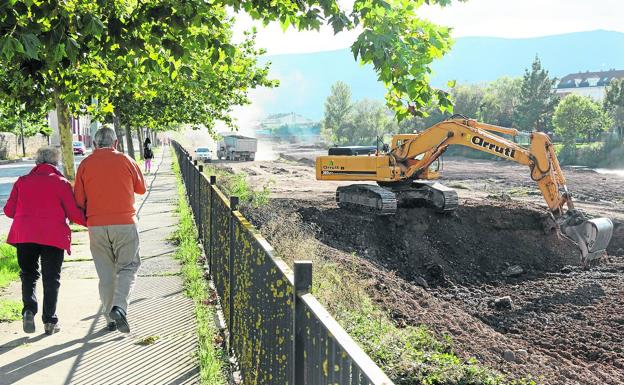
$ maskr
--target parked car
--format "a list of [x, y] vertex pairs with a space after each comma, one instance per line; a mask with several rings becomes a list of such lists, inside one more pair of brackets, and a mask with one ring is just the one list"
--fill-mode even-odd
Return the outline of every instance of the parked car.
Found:
[[199, 161], [208, 162], [212, 161], [212, 154], [211, 150], [207, 147], [197, 147], [195, 151], [195, 159]]
[[86, 148], [83, 142], [79, 141], [74, 141], [73, 144], [73, 151], [74, 155], [85, 155], [86, 153]]

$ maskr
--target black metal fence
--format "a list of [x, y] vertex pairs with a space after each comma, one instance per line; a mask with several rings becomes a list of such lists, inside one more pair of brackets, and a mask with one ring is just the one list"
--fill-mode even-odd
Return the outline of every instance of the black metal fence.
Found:
[[392, 385], [391, 381], [361, 349], [310, 292], [312, 281], [312, 264], [308, 261], [295, 261], [293, 272], [283, 260], [274, 256], [273, 248], [237, 210], [238, 198], [227, 197], [217, 188], [215, 176], [205, 177], [201, 166], [196, 165], [187, 151], [177, 143], [173, 142], [181, 173], [200, 238], [205, 250], [212, 280], [219, 296], [223, 313], [229, 330], [229, 347], [238, 360], [244, 385], [315, 385], [319, 384], [362, 385]]

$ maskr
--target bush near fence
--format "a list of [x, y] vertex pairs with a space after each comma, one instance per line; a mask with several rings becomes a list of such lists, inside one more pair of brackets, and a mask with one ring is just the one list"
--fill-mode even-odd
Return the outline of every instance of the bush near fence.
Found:
[[229, 331], [228, 345], [231, 352], [237, 357], [244, 385], [325, 384], [351, 384], [392, 385], [391, 381], [352, 339], [310, 292], [312, 281], [312, 263], [304, 261], [295, 261], [293, 272], [284, 261], [274, 256], [272, 247], [237, 210], [238, 199], [234, 197], [227, 198], [216, 186], [216, 177], [207, 178], [185, 150], [177, 142], [173, 144], [201, 242], [206, 250], [208, 267], [220, 300]]

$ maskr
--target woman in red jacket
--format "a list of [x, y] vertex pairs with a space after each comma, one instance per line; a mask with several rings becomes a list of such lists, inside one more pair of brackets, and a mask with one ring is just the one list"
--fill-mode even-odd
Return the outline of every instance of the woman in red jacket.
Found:
[[17, 248], [17, 257], [21, 271], [23, 310], [23, 328], [26, 333], [35, 333], [34, 315], [37, 313], [38, 307], [35, 291], [37, 281], [40, 275], [38, 268], [40, 258], [44, 291], [43, 316], [44, 330], [47, 335], [60, 331], [56, 311], [61, 269], [65, 249], [70, 255], [71, 232], [66, 219], [86, 227], [85, 215], [77, 206], [70, 183], [57, 168], [60, 155], [57, 149], [50, 147], [44, 147], [37, 150], [36, 165], [29, 174], [21, 177], [16, 181], [4, 209], [6, 216], [14, 219], [6, 242]]

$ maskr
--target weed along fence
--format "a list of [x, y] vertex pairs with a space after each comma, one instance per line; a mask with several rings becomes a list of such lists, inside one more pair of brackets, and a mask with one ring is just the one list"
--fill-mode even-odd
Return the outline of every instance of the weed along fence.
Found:
[[207, 255], [207, 261], [229, 331], [228, 348], [237, 358], [244, 385], [314, 385], [318, 384], [363, 385], [392, 385], [391, 381], [361, 349], [310, 292], [312, 284], [312, 263], [305, 261], [295, 262], [293, 272], [284, 261], [274, 256], [272, 247], [237, 210], [238, 198], [227, 197], [217, 188], [215, 176], [206, 177], [202, 172], [202, 167], [195, 165], [186, 150], [175, 142], [173, 144], [201, 242]]

